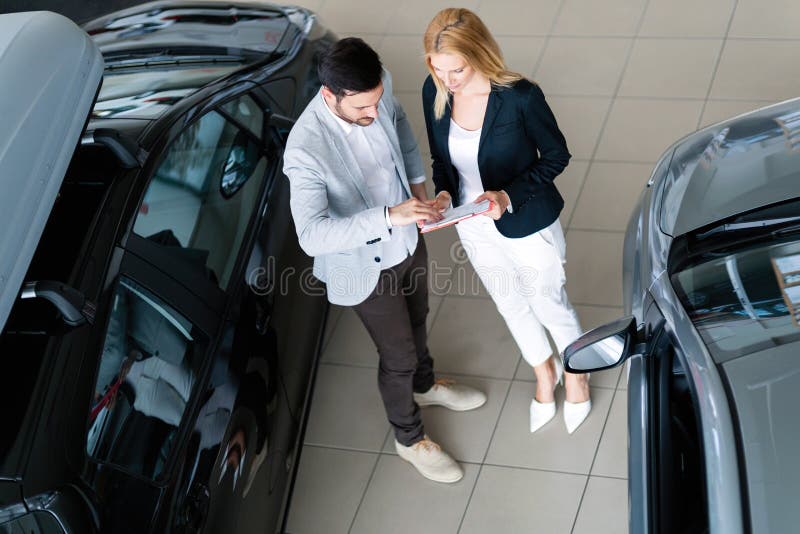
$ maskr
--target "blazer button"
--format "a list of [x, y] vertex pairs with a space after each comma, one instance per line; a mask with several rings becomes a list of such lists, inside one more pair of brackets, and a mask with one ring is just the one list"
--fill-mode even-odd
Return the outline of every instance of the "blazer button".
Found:
[[381, 259], [380, 257], [375, 257], [374, 260], [375, 262], [380, 263]]

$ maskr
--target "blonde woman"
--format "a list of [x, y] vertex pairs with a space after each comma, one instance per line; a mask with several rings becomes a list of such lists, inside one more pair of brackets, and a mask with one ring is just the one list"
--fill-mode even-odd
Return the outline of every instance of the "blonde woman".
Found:
[[[538, 85], [507, 69], [498, 45], [480, 18], [467, 9], [449, 8], [437, 13], [424, 34], [425, 59], [430, 73], [423, 86], [423, 105], [433, 165], [433, 179], [437, 194], [435, 202], [438, 209], [489, 199], [494, 207], [484, 215], [460, 222], [456, 228], [467, 255], [508, 326], [526, 361], [533, 367], [537, 380], [535, 394], [530, 407], [530, 429], [533, 433], [554, 417], [556, 410], [554, 390], [564, 375], [560, 355], [553, 355], [544, 329], [548, 330], [560, 352], [581, 334], [579, 321], [565, 291], [565, 241], [558, 217], [564, 202], [553, 182], [567, 165], [571, 154]], [[562, 410], [567, 430], [570, 434], [585, 420], [591, 408], [587, 375], [565, 374], [566, 401]]]

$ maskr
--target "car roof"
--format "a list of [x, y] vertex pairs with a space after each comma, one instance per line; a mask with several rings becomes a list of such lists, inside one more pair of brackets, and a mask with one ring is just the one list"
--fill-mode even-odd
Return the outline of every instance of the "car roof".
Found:
[[0, 230], [0, 331], [4, 325], [9, 312], [17, 298], [22, 284], [92, 106], [100, 83], [103, 69], [103, 60], [96, 46], [84, 31], [62, 15], [41, 11], [0, 15], [0, 104]]
[[713, 223], [752, 209], [765, 206], [800, 196], [800, 99], [793, 99], [774, 105], [756, 110], [705, 128], [686, 137], [675, 144], [670, 150], [674, 150], [670, 163], [661, 179], [664, 187], [659, 217], [661, 230], [672, 237], [683, 235]]

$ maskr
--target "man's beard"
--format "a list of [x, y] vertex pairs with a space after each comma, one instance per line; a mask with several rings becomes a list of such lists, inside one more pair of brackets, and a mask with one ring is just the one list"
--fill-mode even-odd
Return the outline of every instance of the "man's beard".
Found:
[[370, 117], [364, 117], [357, 119], [353, 119], [345, 114], [338, 102], [335, 107], [335, 111], [338, 116], [350, 124], [353, 124], [364, 127], [371, 125], [374, 121], [374, 118]]

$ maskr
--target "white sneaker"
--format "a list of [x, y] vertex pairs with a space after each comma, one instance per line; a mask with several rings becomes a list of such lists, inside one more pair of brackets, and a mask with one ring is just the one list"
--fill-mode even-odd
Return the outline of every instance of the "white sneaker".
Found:
[[419, 406], [439, 405], [455, 411], [465, 411], [475, 409], [485, 404], [487, 398], [484, 393], [471, 387], [456, 383], [455, 381], [448, 379], [437, 379], [432, 387], [426, 393], [414, 393], [414, 399]]
[[425, 436], [422, 440], [407, 447], [402, 445], [395, 440], [396, 451], [401, 458], [409, 462], [425, 477], [436, 482], [449, 483], [455, 483], [463, 477], [463, 471], [456, 461], [445, 452], [441, 450], [440, 446]]

